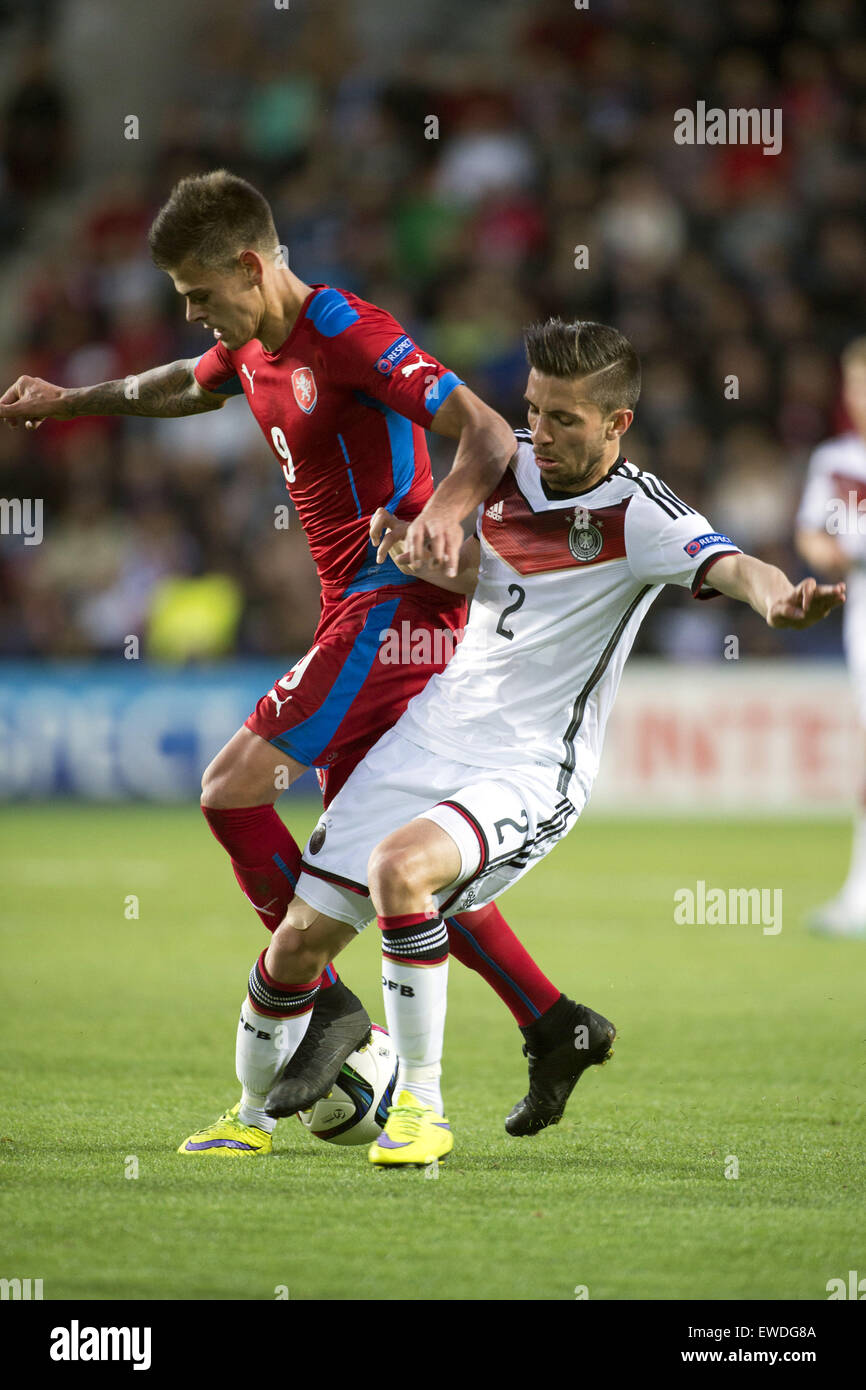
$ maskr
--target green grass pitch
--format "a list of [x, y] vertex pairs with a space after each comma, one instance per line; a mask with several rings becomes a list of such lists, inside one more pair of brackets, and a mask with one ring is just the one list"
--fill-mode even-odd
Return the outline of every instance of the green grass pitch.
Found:
[[[175, 1146], [235, 1100], [234, 1033], [248, 970], [265, 937], [196, 808], [97, 807], [5, 808], [0, 815], [3, 1107], [0, 1123], [0, 1276], [43, 1279], [45, 1299], [275, 1299], [504, 1299], [570, 1300], [585, 1285], [590, 1299], [826, 1299], [826, 1281], [862, 1267], [866, 942], [823, 941], [805, 932], [803, 913], [838, 887], [846, 864], [849, 830], [843, 821], [749, 823], [587, 819], [499, 904], [544, 968], [563, 989], [614, 1019], [620, 1034], [613, 1062], [584, 1076], [559, 1127], [528, 1141], [507, 1138], [502, 1118], [526, 1087], [519, 1035], [504, 1007], [478, 977], [452, 962], [443, 1085], [457, 1146], [437, 1176], [371, 1171], [364, 1149], [338, 1149], [308, 1137], [295, 1120], [280, 1122], [271, 1159], [182, 1159]], [[756, 926], [676, 926], [672, 894], [701, 879], [711, 886], [783, 888], [783, 930], [773, 937]], [[382, 1022], [376, 932], [372, 929], [340, 959], [346, 977]], [[315, 806], [286, 798], [283, 813], [300, 839], [314, 822]], [[138, 918], [126, 916], [129, 895], [138, 898]]]

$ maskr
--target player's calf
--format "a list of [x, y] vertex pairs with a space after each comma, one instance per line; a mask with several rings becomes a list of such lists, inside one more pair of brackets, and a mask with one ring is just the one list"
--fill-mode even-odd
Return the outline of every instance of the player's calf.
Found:
[[[306, 1109], [329, 1093], [346, 1058], [369, 1038], [372, 1023], [361, 1001], [340, 979], [333, 986], [317, 994], [307, 1034], [268, 1089], [264, 1110], [272, 1118], [284, 1117]], [[267, 970], [274, 978], [286, 983], [314, 977], [356, 934], [351, 927], [317, 912], [297, 898], [290, 906], [285, 919], [274, 936], [266, 956]]]
[[418, 818], [386, 837], [372, 852], [368, 866], [368, 881], [382, 937], [383, 999], [387, 1026], [399, 1058], [398, 1089], [409, 1091], [423, 1104], [442, 1114], [440, 1079], [447, 991], [448, 932], [435, 907], [433, 895], [461, 874], [461, 854], [451, 837], [430, 819]]
[[[309, 769], [243, 725], [217, 754], [205, 770], [202, 780], [202, 805], [212, 809], [243, 808], [275, 803], [283, 790], [303, 775]], [[282, 773], [282, 785], [278, 785], [278, 773]]]

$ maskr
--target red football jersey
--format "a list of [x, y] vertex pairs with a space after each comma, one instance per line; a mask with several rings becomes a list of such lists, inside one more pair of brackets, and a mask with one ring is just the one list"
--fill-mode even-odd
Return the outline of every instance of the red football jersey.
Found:
[[[421, 584], [416, 578], [402, 574], [390, 559], [378, 567], [368, 533], [371, 516], [380, 505], [407, 521], [417, 516], [432, 493], [433, 485], [424, 430], [460, 379], [419, 347], [390, 314], [348, 292], [315, 285], [304, 303], [291, 334], [275, 352], [267, 352], [255, 338], [236, 350], [228, 350], [219, 341], [196, 361], [195, 376], [202, 388], [222, 395], [243, 393], [282, 467], [287, 489], [305, 530], [326, 597], [333, 598], [395, 584]], [[438, 604], [443, 591], [424, 584]]]

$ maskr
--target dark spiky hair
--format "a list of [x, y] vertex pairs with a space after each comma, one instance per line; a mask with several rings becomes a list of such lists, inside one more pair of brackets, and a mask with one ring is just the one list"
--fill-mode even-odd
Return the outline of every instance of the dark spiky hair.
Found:
[[541, 374], [564, 379], [579, 377], [586, 380], [588, 398], [595, 403], [605, 418], [618, 409], [634, 409], [640, 394], [641, 378], [640, 361], [632, 344], [617, 330], [607, 325], [589, 321], [566, 322], [556, 316], [543, 323], [532, 324], [523, 331], [528, 364]]

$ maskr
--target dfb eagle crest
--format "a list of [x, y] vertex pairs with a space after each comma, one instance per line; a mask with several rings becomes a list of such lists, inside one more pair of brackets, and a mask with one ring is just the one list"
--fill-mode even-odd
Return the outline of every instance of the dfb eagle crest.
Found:
[[568, 541], [569, 549], [573, 557], [580, 562], [587, 562], [596, 558], [602, 550], [603, 538], [599, 523], [594, 522], [585, 508], [577, 507], [574, 512], [574, 519], [569, 532]]

